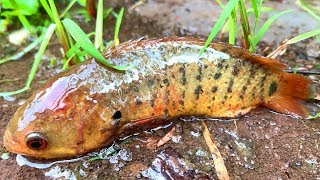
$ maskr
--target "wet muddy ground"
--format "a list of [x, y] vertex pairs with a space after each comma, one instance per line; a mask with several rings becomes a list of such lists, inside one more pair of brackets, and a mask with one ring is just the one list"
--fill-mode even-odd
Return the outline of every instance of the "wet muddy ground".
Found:
[[[94, 155], [75, 162], [55, 164], [45, 169], [38, 169], [27, 166], [20, 167], [17, 162], [15, 154], [10, 154], [8, 159], [0, 159], [0, 179], [50, 179], [54, 178], [69, 179], [77, 178], [82, 179], [134, 179], [138, 178], [165, 179], [171, 177], [178, 179], [182, 176], [186, 179], [216, 179], [212, 157], [202, 135], [203, 128], [200, 121], [189, 119], [185, 120], [177, 120], [173, 123], [153, 131], [145, 132], [118, 141], [112, 146], [101, 151], [99, 155], [105, 159], [97, 160]], [[224, 121], [207, 121], [207, 125], [223, 157], [229, 174], [232, 179], [320, 179], [320, 119], [309, 120], [303, 119], [296, 119], [272, 112], [264, 108], [259, 108], [236, 120]], [[218, 6], [211, 1], [202, 0], [198, 2], [182, 0], [172, 0], [168, 1], [149, 1], [134, 9], [127, 12], [120, 31], [120, 40], [124, 41], [141, 37], [190, 36], [205, 38], [213, 25], [216, 17], [221, 12]], [[266, 55], [276, 48], [279, 43], [285, 39], [320, 26], [319, 22], [315, 21], [296, 7], [292, 1], [282, 1], [282, 3], [276, 2], [268, 2], [268, 5], [280, 10], [292, 8], [296, 10], [294, 23], [289, 22], [293, 15], [282, 17], [268, 33], [259, 47], [258, 53]], [[0, 98], [0, 138], [2, 139], [6, 125], [15, 111], [24, 100], [49, 77], [59, 72], [61, 66], [58, 62], [51, 64], [50, 59], [57, 59], [61, 57], [58, 44], [53, 41], [48, 50], [30, 90], [26, 92], [7, 99]], [[315, 65], [320, 63], [320, 44], [314, 40], [308, 40], [288, 47], [287, 51], [277, 59], [286, 63], [292, 68], [297, 65], [303, 69], [312, 70], [318, 70]], [[0, 91], [16, 90], [24, 85], [35, 54], [30, 52], [18, 61], [10, 62], [0, 66]], [[9, 44], [5, 37], [1, 37], [2, 43], [0, 51], [1, 57], [6, 56], [20, 48]], [[160, 147], [153, 149], [151, 144], [169, 132], [174, 127], [172, 139]], [[134, 2], [112, 3], [110, 5], [116, 8], [124, 6], [128, 9], [132, 6]], [[319, 93], [320, 76], [309, 75]], [[106, 27], [106, 39], [113, 38], [112, 27], [109, 23]], [[88, 32], [92, 31], [89, 24], [85, 24], [82, 18], [77, 19]], [[0, 155], [6, 152], [0, 140]], [[49, 163], [48, 161], [30, 160], [39, 163]], [[313, 107], [317, 107], [314, 103], [308, 103]], [[23, 162], [20, 157], [19, 162]]]

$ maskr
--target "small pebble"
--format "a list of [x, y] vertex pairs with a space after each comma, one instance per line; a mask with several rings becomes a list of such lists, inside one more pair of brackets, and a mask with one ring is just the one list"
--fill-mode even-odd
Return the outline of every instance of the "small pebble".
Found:
[[9, 42], [15, 45], [19, 46], [24, 42], [30, 37], [30, 34], [28, 30], [23, 28], [22, 29], [15, 31], [14, 31], [8, 35], [8, 38]]

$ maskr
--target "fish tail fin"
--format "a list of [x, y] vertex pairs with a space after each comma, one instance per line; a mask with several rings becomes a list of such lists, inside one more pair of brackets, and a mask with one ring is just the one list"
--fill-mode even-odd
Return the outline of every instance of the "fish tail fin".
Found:
[[278, 112], [291, 115], [295, 117], [306, 117], [310, 114], [307, 108], [301, 103], [309, 98], [310, 98], [311, 92], [311, 81], [303, 76], [289, 73], [281, 72], [281, 76], [279, 84], [270, 85], [269, 94], [274, 92], [271, 98], [264, 102], [263, 105], [270, 109], [274, 110]]

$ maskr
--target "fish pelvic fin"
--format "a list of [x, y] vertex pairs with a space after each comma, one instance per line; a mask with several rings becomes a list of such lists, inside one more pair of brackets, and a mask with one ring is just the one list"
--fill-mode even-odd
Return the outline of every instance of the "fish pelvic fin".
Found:
[[269, 92], [270, 94], [274, 93], [271, 98], [262, 103], [264, 106], [272, 110], [282, 113], [290, 115], [297, 118], [305, 118], [310, 114], [306, 107], [302, 104], [305, 100], [309, 99], [311, 95], [311, 81], [308, 79], [300, 75], [287, 73], [285, 72], [280, 72], [280, 81], [277, 83], [271, 84], [269, 88]]

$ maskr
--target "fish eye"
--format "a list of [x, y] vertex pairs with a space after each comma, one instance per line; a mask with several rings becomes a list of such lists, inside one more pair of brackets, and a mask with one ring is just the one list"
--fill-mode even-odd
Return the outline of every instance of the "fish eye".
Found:
[[46, 148], [47, 144], [48, 144], [46, 139], [42, 134], [35, 132], [31, 132], [33, 133], [28, 134], [25, 139], [26, 144], [30, 149], [37, 150], [41, 150], [45, 148]]

